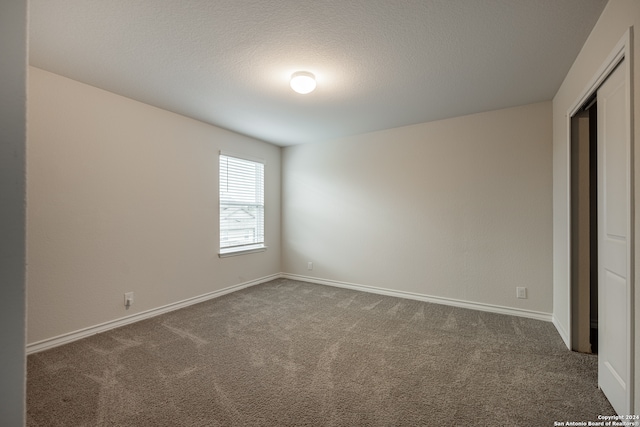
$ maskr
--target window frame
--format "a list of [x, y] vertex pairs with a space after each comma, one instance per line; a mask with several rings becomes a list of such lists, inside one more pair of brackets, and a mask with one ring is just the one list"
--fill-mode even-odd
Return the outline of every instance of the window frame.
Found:
[[[263, 159], [259, 159], [227, 152], [223, 151], [219, 151], [218, 160], [218, 229], [218, 256], [222, 258], [253, 253], [262, 252], [267, 250], [266, 239], [266, 207], [265, 198], [266, 178], [265, 180], [266, 163]], [[222, 164], [223, 157], [237, 159], [243, 161], [255, 163], [262, 165], [262, 226], [263, 230], [262, 237], [262, 242], [256, 242], [247, 244], [223, 247], [222, 242], [223, 226], [221, 213], [223, 204], [222, 189], [222, 179], [221, 175], [223, 171]]]

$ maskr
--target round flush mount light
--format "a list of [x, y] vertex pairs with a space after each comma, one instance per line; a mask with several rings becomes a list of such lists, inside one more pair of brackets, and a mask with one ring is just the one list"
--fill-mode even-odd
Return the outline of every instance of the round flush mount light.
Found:
[[296, 92], [302, 94], [307, 94], [313, 91], [316, 87], [316, 82], [315, 77], [312, 73], [304, 71], [295, 72], [291, 77], [290, 82], [291, 88]]

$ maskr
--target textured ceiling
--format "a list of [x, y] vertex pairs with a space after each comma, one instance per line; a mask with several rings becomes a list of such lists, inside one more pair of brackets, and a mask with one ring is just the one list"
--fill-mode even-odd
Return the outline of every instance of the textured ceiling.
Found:
[[[605, 0], [30, 0], [30, 64], [124, 96], [279, 145], [316, 142], [339, 137], [548, 100], [553, 97], [605, 5]], [[309, 95], [298, 95], [288, 87], [289, 76], [296, 70], [308, 70], [317, 75], [318, 89]]]

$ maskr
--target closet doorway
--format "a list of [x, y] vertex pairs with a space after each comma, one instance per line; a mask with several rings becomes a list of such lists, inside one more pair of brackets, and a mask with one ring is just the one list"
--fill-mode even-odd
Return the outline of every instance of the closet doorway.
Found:
[[633, 150], [631, 79], [631, 45], [632, 29], [629, 29], [568, 115], [570, 142], [569, 164], [570, 176], [570, 305], [570, 345], [573, 350], [598, 353], [598, 385], [607, 397], [618, 414], [634, 414], [634, 300], [633, 285], [634, 281]]

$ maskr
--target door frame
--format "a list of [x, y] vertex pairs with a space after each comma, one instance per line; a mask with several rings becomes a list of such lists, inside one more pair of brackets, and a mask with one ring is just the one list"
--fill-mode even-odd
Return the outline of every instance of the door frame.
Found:
[[[634, 336], [635, 332], [634, 323], [635, 250], [634, 203], [634, 139], [633, 108], [633, 27], [629, 27], [625, 33], [591, 79], [568, 111], [565, 117], [568, 137], [567, 152], [567, 182], [571, 184], [571, 144], [572, 138], [571, 119], [597, 90], [618, 65], [625, 68], [627, 89], [626, 98], [626, 111], [628, 115], [626, 134], [629, 142], [627, 152], [629, 189], [627, 195], [627, 201], [629, 208], [627, 215], [627, 225], [629, 233], [629, 238], [627, 242], [627, 270], [629, 285], [627, 292], [627, 306], [629, 334], [627, 338], [628, 351], [627, 360], [630, 379], [629, 384], [629, 408], [634, 409], [634, 386], [635, 382], [634, 361]], [[572, 309], [572, 279], [571, 271], [569, 267], [568, 274], [567, 300], [568, 304], [567, 311], [569, 320], [568, 329], [563, 338], [567, 347], [571, 350], [573, 322]], [[571, 238], [572, 223], [571, 218], [571, 185], [568, 185], [567, 194], [567, 245], [568, 251], [566, 260], [571, 260], [572, 249]]]

